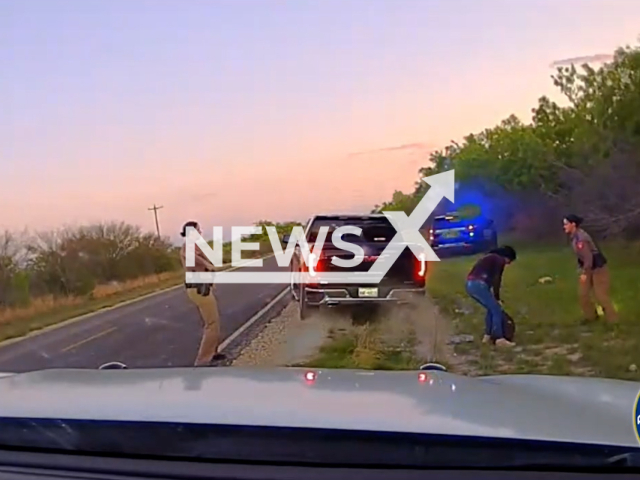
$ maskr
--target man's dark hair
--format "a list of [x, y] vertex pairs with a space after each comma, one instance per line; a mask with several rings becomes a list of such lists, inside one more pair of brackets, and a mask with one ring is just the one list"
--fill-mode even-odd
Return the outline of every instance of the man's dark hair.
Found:
[[572, 223], [579, 227], [580, 227], [584, 220], [583, 218], [575, 214], [570, 214], [564, 217], [570, 223]]
[[180, 234], [182, 237], [186, 237], [187, 228], [191, 227], [196, 228], [198, 228], [198, 222], [194, 221], [189, 221], [184, 224], [180, 233]]
[[489, 253], [495, 254], [507, 259], [512, 262], [517, 259], [517, 255], [515, 250], [512, 246], [505, 245], [498, 248], [491, 250]]

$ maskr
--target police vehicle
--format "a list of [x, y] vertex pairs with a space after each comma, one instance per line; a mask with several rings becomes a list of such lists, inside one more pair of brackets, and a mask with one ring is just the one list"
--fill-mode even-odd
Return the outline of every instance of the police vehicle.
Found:
[[475, 253], [484, 252], [497, 247], [498, 239], [496, 228], [493, 221], [480, 214], [469, 216], [456, 211], [435, 217], [429, 230], [429, 242], [434, 252], [469, 253]]

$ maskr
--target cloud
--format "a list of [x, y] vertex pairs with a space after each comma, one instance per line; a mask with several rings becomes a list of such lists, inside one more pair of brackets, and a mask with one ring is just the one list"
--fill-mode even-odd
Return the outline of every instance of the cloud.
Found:
[[375, 154], [379, 153], [411, 151], [424, 150], [430, 148], [427, 144], [423, 143], [409, 143], [400, 145], [370, 150], [355, 152], [348, 154], [348, 157], [354, 157], [358, 156]]
[[612, 54], [595, 54], [593, 55], [581, 56], [558, 60], [551, 63], [550, 67], [552, 68], [577, 64], [581, 65], [587, 63], [603, 63], [612, 61], [614, 57]]
[[218, 197], [218, 194], [214, 192], [205, 193], [207, 192], [199, 194], [196, 194], [191, 197], [194, 200], [202, 200], [214, 198]]

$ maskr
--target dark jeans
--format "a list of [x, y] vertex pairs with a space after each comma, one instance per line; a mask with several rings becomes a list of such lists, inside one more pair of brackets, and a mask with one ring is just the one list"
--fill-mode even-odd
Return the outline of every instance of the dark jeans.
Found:
[[498, 302], [494, 297], [489, 286], [484, 282], [480, 280], [468, 280], [466, 283], [466, 290], [467, 294], [486, 309], [485, 324], [485, 335], [489, 335], [495, 340], [504, 338], [502, 317], [503, 315], [502, 308]]

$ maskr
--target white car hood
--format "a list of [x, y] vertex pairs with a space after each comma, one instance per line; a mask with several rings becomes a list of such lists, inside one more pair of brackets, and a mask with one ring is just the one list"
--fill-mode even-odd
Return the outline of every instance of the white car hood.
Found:
[[484, 436], [640, 447], [635, 431], [634, 406], [640, 387], [640, 383], [605, 379], [520, 375], [471, 378], [443, 372], [395, 372], [340, 370], [316, 370], [315, 382], [306, 380], [304, 374], [311, 370], [292, 368], [233, 368], [190, 368], [111, 370], [51, 370], [0, 376], [0, 417], [114, 420], [301, 427]]

